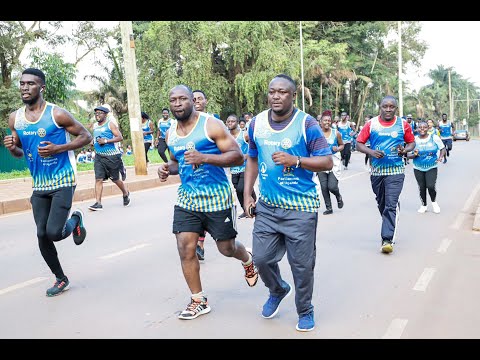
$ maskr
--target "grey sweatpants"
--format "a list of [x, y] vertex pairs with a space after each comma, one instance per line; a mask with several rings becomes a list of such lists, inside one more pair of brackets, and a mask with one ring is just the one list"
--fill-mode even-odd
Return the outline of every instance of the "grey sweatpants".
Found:
[[298, 315], [301, 316], [309, 313], [313, 310], [312, 299], [314, 280], [314, 271], [316, 255], [316, 235], [318, 216], [317, 212], [313, 213], [293, 210], [287, 210], [270, 206], [260, 199], [256, 206], [256, 214], [253, 231], [253, 259], [259, 271], [260, 278], [268, 289], [271, 295], [280, 296], [285, 292], [281, 286], [282, 280], [278, 264], [286, 253], [289, 264], [293, 275], [295, 292], [295, 302]]

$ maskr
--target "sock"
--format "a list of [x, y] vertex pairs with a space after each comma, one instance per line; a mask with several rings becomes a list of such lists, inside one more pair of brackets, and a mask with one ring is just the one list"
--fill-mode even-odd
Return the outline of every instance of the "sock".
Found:
[[206, 300], [206, 297], [203, 291], [203, 290], [198, 293], [190, 295], [192, 296], [190, 297], [196, 301], [202, 301]]
[[243, 262], [242, 260], [242, 265], [247, 266], [251, 264], [253, 260], [252, 256], [249, 252], [248, 254], [249, 256], [249, 260], [247, 262]]

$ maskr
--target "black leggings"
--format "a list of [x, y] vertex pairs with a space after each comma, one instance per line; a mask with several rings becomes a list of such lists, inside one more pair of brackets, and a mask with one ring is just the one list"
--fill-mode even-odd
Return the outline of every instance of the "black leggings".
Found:
[[436, 184], [438, 170], [437, 168], [433, 168], [427, 171], [421, 171], [414, 168], [414, 174], [418, 184], [422, 205], [425, 206], [427, 205], [427, 199], [426, 194], [427, 188], [432, 202], [435, 202], [437, 193], [435, 188]]
[[[241, 173], [232, 174], [232, 183], [236, 191], [237, 196], [241, 206], [244, 211], [245, 211], [244, 206], [244, 198], [243, 194], [244, 190], [244, 172], [239, 172]], [[255, 201], [257, 200], [256, 194], [254, 190], [252, 192], [252, 196]]]
[[54, 242], [62, 240], [69, 236], [80, 219], [76, 216], [67, 220], [72, 204], [75, 189], [75, 185], [71, 187], [65, 187], [53, 190], [41, 191], [34, 191], [30, 199], [34, 218], [37, 228], [37, 235], [40, 251], [43, 257], [53, 274], [58, 278], [63, 278], [64, 274], [60, 264]]
[[347, 167], [350, 160], [351, 154], [351, 143], [346, 143], [344, 144], [344, 148], [341, 152], [341, 158], [344, 163], [344, 166]]
[[318, 172], [317, 174], [320, 182], [322, 195], [324, 199], [326, 208], [328, 210], [332, 210], [332, 205], [330, 195], [330, 193], [334, 194], [338, 202], [342, 198], [339, 191], [338, 180], [332, 171], [328, 172]]
[[168, 162], [168, 160], [165, 153], [168, 147], [166, 143], [165, 138], [158, 138], [158, 141], [157, 150], [162, 160], [166, 163]]
[[151, 146], [151, 142], [145, 142], [144, 144], [145, 150], [146, 162], [148, 163], [149, 161], [148, 156], [148, 152]]

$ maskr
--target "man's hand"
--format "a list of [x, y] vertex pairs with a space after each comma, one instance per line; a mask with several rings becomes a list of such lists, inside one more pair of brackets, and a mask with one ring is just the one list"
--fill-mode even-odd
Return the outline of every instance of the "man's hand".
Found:
[[4, 138], [4, 145], [9, 151], [13, 151], [16, 147], [16, 143], [15, 138], [13, 135], [6, 135]]
[[275, 163], [277, 165], [283, 165], [289, 167], [295, 166], [297, 162], [297, 156], [292, 155], [285, 152], [277, 151], [272, 154], [272, 159]]
[[184, 153], [185, 164], [191, 164], [194, 169], [198, 168], [198, 166], [202, 164], [204, 159], [204, 154], [196, 150], [189, 150]]
[[52, 143], [49, 141], [41, 141], [38, 147], [38, 153], [42, 158], [46, 158], [57, 153], [56, 149], [56, 145]]
[[160, 165], [157, 172], [160, 180], [161, 182], [165, 182], [170, 174], [168, 163], [164, 163]]
[[377, 159], [379, 158], [383, 158], [385, 156], [385, 152], [381, 150], [372, 150], [370, 155], [373, 157], [377, 158]]

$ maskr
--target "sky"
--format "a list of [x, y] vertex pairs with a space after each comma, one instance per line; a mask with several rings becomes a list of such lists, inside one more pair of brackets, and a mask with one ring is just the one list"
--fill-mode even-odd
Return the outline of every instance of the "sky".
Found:
[[[453, 66], [453, 70], [480, 88], [480, 70], [478, 64], [480, 57], [480, 49], [475, 39], [480, 33], [480, 21], [421, 21], [422, 28], [419, 37], [427, 43], [428, 48], [422, 61], [422, 66], [418, 69], [404, 68], [405, 80], [412, 84], [408, 87], [416, 90], [432, 82], [427, 76], [429, 70], [436, 69], [439, 64], [447, 68]], [[76, 80], [76, 86], [78, 90], [86, 91], [98, 88], [99, 83], [84, 80], [85, 75], [102, 72], [101, 68], [92, 65], [95, 59], [102, 58], [102, 54], [98, 52], [84, 59], [79, 65]], [[111, 28], [117, 25], [119, 21], [101, 21], [98, 26]], [[74, 61], [73, 49], [66, 49], [64, 58], [66, 62]], [[73, 22], [65, 21], [65, 29], [71, 28]]]
[[406, 80], [412, 83], [412, 88], [418, 91], [420, 87], [430, 84], [431, 80], [426, 76], [429, 70], [436, 69], [438, 65], [442, 65], [447, 68], [452, 66], [454, 71], [480, 88], [480, 69], [478, 64], [480, 56], [480, 51], [476, 39], [480, 33], [480, 21], [421, 21], [422, 29], [418, 38], [423, 40], [428, 44], [428, 48], [422, 61], [421, 69], [416, 71], [404, 69]]

